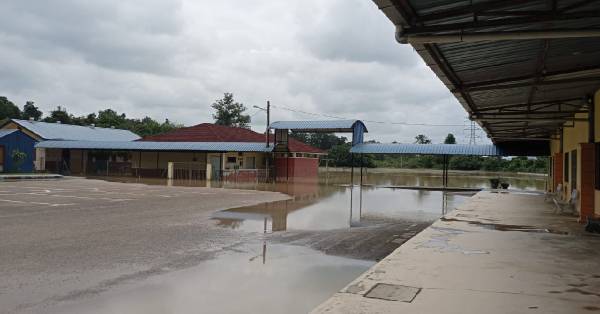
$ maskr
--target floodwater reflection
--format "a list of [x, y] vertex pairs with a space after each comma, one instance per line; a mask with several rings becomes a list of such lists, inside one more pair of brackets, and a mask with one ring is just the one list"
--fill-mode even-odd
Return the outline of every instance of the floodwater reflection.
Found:
[[263, 244], [255, 243], [224, 254], [213, 260], [209, 260], [195, 267], [154, 277], [140, 284], [133, 285], [108, 293], [92, 301], [67, 306], [56, 312], [70, 314], [81, 313], [100, 314], [117, 313], [140, 314], [183, 313], [306, 313], [374, 264], [374, 262], [331, 256], [305, 247], [285, 245], [270, 245], [263, 251]]
[[[470, 197], [473, 193], [401, 189], [393, 187], [404, 186], [422, 186], [433, 187], [441, 185], [441, 175], [434, 173], [368, 173], [363, 179], [363, 189], [349, 187], [350, 177], [348, 172], [334, 172], [320, 175], [318, 182], [265, 184], [247, 183], [173, 182], [177, 185], [205, 186], [276, 191], [291, 195], [289, 200], [244, 207], [215, 212], [212, 217], [217, 226], [238, 231], [240, 235], [239, 244], [232, 247], [223, 248], [213, 259], [200, 262], [197, 266], [177, 271], [170, 271], [122, 286], [81, 303], [66, 305], [54, 313], [145, 313], [306, 313], [372, 266], [377, 258], [381, 258], [445, 213]], [[467, 188], [485, 188], [489, 186], [489, 176], [451, 176], [449, 186]], [[513, 188], [536, 191], [544, 189], [544, 177], [514, 176], [507, 179]], [[164, 179], [107, 178], [111, 180], [152, 184], [166, 184]], [[368, 259], [361, 260], [340, 256], [350, 256]], [[350, 193], [354, 196], [351, 212]], [[280, 239], [291, 234], [293, 239]], [[358, 226], [365, 228], [347, 228]]]

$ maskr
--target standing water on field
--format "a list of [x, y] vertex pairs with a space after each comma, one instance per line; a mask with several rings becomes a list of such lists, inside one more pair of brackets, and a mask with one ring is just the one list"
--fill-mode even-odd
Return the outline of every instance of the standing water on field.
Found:
[[[449, 186], [460, 188], [453, 191], [406, 189], [407, 186], [422, 187], [437, 187], [441, 185], [440, 173], [412, 172], [370, 172], [363, 176], [362, 189], [358, 185], [360, 177], [357, 172], [352, 187], [349, 172], [321, 173], [318, 182], [264, 184], [254, 183], [220, 184], [201, 182], [181, 182], [187, 186], [192, 185], [225, 188], [267, 190], [281, 192], [291, 197], [287, 200], [216, 211], [210, 215], [217, 229], [238, 234], [238, 244], [220, 249], [210, 258], [184, 270], [168, 271], [139, 282], [133, 282], [85, 302], [70, 304], [60, 309], [60, 313], [240, 313], [306, 313], [336, 292], [403, 243], [474, 194], [477, 189], [489, 187], [490, 175], [450, 175]], [[536, 191], [544, 189], [544, 177], [516, 175], [504, 178], [515, 189]], [[164, 180], [109, 178], [113, 180], [153, 184], [165, 184]]]

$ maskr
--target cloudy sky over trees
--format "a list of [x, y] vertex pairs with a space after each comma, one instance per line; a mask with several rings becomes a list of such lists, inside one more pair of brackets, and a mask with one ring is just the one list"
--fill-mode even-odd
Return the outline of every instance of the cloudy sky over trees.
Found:
[[[253, 109], [253, 105], [263, 106], [268, 98], [274, 106], [273, 120], [300, 119], [324, 119], [282, 109], [286, 108], [328, 115], [378, 121], [447, 124], [465, 124], [466, 113], [410, 46], [397, 44], [394, 39], [394, 27], [371, 0], [302, 0], [272, 1], [268, 0], [220, 1], [168, 0], [38, 1], [7, 0], [0, 3], [3, 17], [0, 21], [0, 93], [20, 106], [32, 99], [45, 113], [59, 105], [76, 115], [111, 108], [132, 117], [150, 116], [159, 120], [166, 119], [188, 125], [212, 121], [211, 104], [226, 92], [231, 92], [250, 109], [253, 129], [263, 130], [265, 115]], [[426, 134], [436, 142], [442, 142], [448, 132], [456, 133], [458, 143], [465, 142], [463, 126], [442, 127], [406, 126], [396, 124], [367, 123], [371, 137], [383, 141], [413, 142], [415, 134]]]

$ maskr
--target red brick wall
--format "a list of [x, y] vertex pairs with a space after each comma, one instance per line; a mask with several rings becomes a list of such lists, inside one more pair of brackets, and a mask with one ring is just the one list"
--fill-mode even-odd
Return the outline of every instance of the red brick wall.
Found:
[[289, 178], [289, 180], [296, 180], [299, 178], [318, 178], [318, 159], [314, 158], [276, 158], [275, 163], [277, 180], [280, 181], [285, 180]]
[[586, 222], [588, 217], [594, 215], [594, 205], [595, 183], [594, 184], [595, 176], [595, 147], [593, 143], [581, 143], [581, 185], [580, 221], [582, 222]]
[[558, 184], [562, 183], [563, 179], [563, 154], [561, 153], [555, 153], [553, 157], [553, 183], [552, 190], [553, 192], [556, 188]]

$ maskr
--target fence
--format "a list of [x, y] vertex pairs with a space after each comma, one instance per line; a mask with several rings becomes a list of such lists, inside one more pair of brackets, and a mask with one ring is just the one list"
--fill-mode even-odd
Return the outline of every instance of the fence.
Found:
[[168, 171], [167, 178], [175, 180], [187, 180], [191, 181], [202, 180], [206, 180], [207, 175], [206, 170], [206, 163], [196, 162], [168, 162]]
[[227, 170], [221, 170], [220, 180], [227, 182], [254, 182], [263, 183], [270, 182], [270, 169], [231, 169]]

